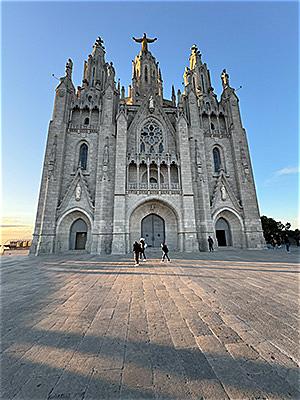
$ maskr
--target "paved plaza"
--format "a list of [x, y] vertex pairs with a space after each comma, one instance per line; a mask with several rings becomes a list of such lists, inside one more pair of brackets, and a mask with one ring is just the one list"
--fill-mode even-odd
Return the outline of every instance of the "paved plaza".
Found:
[[299, 292], [299, 251], [294, 247], [289, 255], [283, 249], [255, 251], [221, 251], [213, 253], [183, 254], [172, 254], [171, 263], [160, 263], [159, 253], [152, 253], [150, 259], [135, 268], [130, 257], [77, 255], [37, 257], [2, 257], [2, 322], [1, 357], [2, 399], [32, 400], [37, 399], [85, 400], [92, 399], [203, 399], [299, 399]]

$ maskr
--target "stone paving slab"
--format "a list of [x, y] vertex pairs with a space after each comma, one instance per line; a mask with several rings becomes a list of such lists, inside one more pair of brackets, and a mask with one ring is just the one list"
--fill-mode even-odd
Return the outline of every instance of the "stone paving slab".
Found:
[[213, 253], [173, 254], [171, 263], [161, 263], [157, 252], [147, 252], [150, 258], [135, 268], [130, 256], [98, 256], [66, 254], [61, 256], [33, 257], [1, 257], [1, 297], [2, 315], [1, 338], [1, 400], [31, 400], [144, 399], [188, 400], [255, 399], [300, 399], [299, 376], [299, 250], [293, 248], [289, 255], [284, 250], [242, 251], [221, 251]]

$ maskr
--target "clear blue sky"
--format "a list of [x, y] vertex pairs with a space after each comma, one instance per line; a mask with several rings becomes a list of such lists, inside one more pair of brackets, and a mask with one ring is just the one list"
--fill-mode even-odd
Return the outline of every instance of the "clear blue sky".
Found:
[[244, 126], [247, 131], [261, 214], [295, 224], [297, 211], [298, 189], [298, 8], [297, 2], [211, 2], [124, 2], [120, 3], [88, 2], [7, 2], [2, 4], [2, 154], [4, 196], [3, 201], [3, 217], [18, 218], [18, 223], [34, 224], [48, 125], [52, 112], [55, 86], [58, 82], [50, 75], [63, 76], [67, 58], [72, 58], [74, 63], [74, 82], [76, 86], [81, 84], [84, 58], [86, 59], [97, 36], [101, 36], [105, 43], [107, 61], [113, 61], [117, 77], [127, 87], [131, 80], [131, 61], [139, 50], [139, 45], [132, 41], [131, 36], [139, 36], [146, 32], [151, 37], [158, 37], [158, 41], [151, 46], [151, 51], [159, 62], [162, 70], [165, 97], [170, 98], [172, 83], [177, 89], [182, 87], [182, 74], [188, 62], [190, 45], [196, 43], [202, 53], [202, 58], [208, 65], [211, 74], [212, 84], [218, 97], [221, 93], [220, 73], [224, 67], [229, 72], [231, 85], [235, 87], [244, 86], [238, 93]]

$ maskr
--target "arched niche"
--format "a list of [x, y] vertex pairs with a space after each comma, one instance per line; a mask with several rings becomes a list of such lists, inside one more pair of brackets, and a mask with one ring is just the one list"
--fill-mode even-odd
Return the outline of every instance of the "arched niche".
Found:
[[217, 221], [215, 226], [217, 242], [219, 247], [221, 247], [232, 246], [232, 240], [230, 226], [226, 219], [222, 217], [220, 217]]
[[86, 245], [88, 228], [86, 222], [81, 218], [79, 218], [73, 222], [70, 229], [69, 240], [69, 249], [72, 250], [84, 250], [86, 249]]
[[[213, 218], [215, 227], [217, 242], [219, 242], [218, 238], [225, 235], [226, 242], [226, 246], [231, 246], [237, 248], [241, 248], [245, 247], [245, 237], [243, 223], [241, 217], [237, 213], [232, 210], [226, 208], [221, 210], [217, 212]], [[222, 233], [221, 232], [217, 233], [217, 231], [226, 231]], [[224, 243], [223, 245], [222, 242], [220, 247], [224, 247]]]
[[79, 232], [86, 233], [85, 247], [82, 251], [90, 252], [92, 239], [91, 234], [92, 220], [88, 213], [81, 209], [72, 209], [63, 214], [59, 219], [57, 224], [56, 237], [55, 252], [59, 253], [60, 252], [72, 251], [75, 250], [76, 238], [76, 232], [81, 233]]

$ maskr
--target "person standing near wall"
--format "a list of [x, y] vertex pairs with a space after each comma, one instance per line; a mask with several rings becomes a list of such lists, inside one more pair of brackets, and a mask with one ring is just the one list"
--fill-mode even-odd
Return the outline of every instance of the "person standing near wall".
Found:
[[214, 242], [212, 238], [211, 237], [210, 235], [208, 238], [209, 250], [210, 252], [214, 251], [213, 246]]
[[135, 266], [139, 266], [139, 256], [141, 252], [141, 247], [140, 245], [136, 240], [133, 245], [133, 250], [135, 262]]
[[169, 250], [166, 243], [162, 243], [161, 245], [162, 251], [163, 253], [161, 262], [165, 262], [164, 261], [166, 257], [169, 263], [170, 261], [170, 259], [168, 255]]
[[140, 249], [141, 247], [140, 257], [141, 261], [142, 260], [142, 256], [144, 261], [146, 260], [145, 249], [147, 246], [146, 242], [145, 244], [145, 240], [146, 239], [142, 238], [140, 240]]

